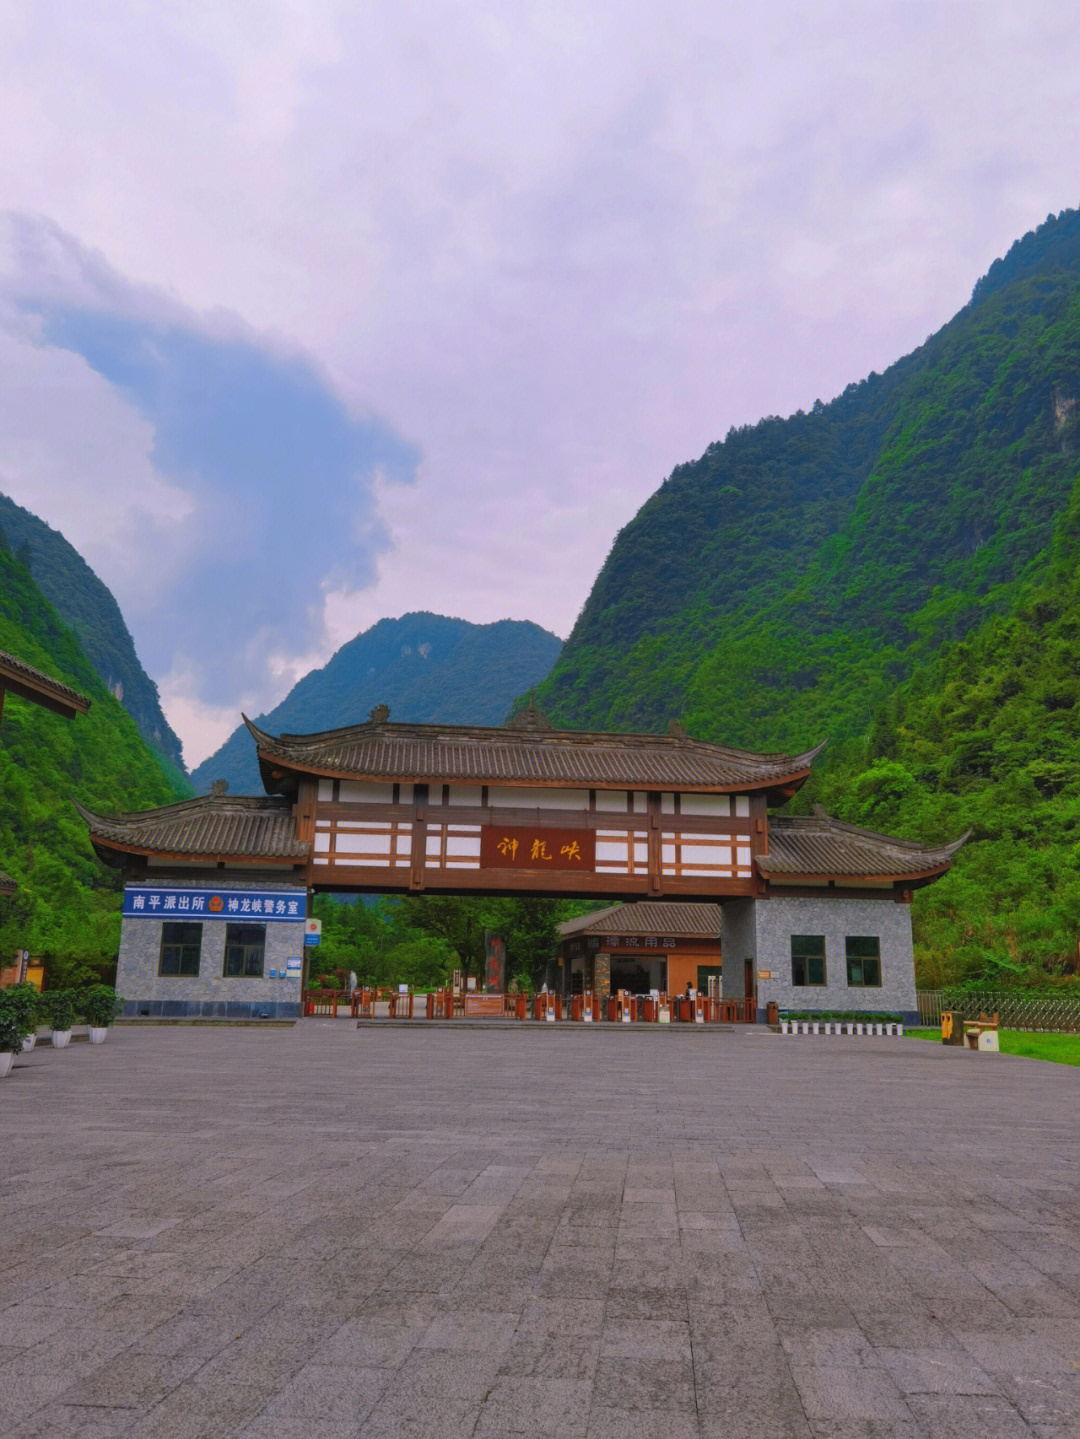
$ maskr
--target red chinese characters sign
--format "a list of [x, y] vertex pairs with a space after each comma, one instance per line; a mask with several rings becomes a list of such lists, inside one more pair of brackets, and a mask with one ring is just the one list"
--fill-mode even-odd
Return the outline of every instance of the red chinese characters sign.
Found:
[[570, 830], [523, 826], [508, 826], [486, 825], [481, 830], [481, 868], [498, 869], [580, 871], [591, 872], [595, 867], [595, 832], [591, 830]]

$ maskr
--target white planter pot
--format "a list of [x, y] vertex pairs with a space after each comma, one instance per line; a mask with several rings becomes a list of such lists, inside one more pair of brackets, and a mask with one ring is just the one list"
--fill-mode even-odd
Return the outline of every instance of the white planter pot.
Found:
[[854, 1022], [846, 1022], [846, 1032], [849, 1037], [853, 1036], [855, 1032]]
[[874, 1026], [874, 1032], [877, 1037], [883, 1037], [884, 1033], [884, 1027], [882, 1023], [876, 1023]]
[[855, 1029], [857, 1036], [862, 1036], [864, 1032], [864, 1025], [860, 1022], [856, 1022]]
[[814, 1021], [811, 1025], [811, 1030], [812, 1034], [817, 1035], [819, 1034], [820, 1030], [819, 1022]]
[[896, 1037], [903, 1037], [904, 1033], [904, 1027], [903, 1023], [899, 1023], [896, 1027]]
[[789, 1022], [781, 1020], [780, 1023], [781, 1033], [786, 1036], [789, 1032]]
[[29, 1053], [34, 1049], [36, 1042], [36, 1032], [23, 1038], [21, 1046], [22, 1053]]
[[101, 1044], [105, 1042], [108, 1034], [108, 1027], [88, 1027], [88, 1036], [90, 1044]]
[[12, 1067], [14, 1056], [11, 1052], [0, 1052], [0, 1078], [6, 1076]]
[[51, 1041], [54, 1048], [60, 1049], [66, 1047], [70, 1041], [72, 1032], [70, 1029], [65, 1031], [52, 1031]]
[[894, 1033], [895, 1029], [895, 1025], [892, 1023], [886, 1023], [885, 1028], [885, 1033], [887, 1037], [891, 1037]]

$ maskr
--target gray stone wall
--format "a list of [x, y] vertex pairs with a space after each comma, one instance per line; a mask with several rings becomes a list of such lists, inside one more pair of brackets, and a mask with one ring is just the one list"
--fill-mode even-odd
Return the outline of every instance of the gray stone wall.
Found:
[[726, 901], [721, 902], [722, 996], [729, 999], [745, 999], [745, 960], [750, 959], [756, 971], [758, 966], [756, 908], [758, 902], [751, 899]]
[[[164, 976], [159, 973], [163, 917], [124, 917], [115, 988], [124, 1001], [123, 1014], [131, 1017], [214, 1018], [294, 1018], [300, 1016], [301, 974], [270, 978], [270, 971], [286, 971], [288, 958], [304, 957], [304, 921], [267, 921], [263, 974], [260, 978], [223, 976], [227, 924], [236, 922], [259, 923], [257, 916], [198, 917], [203, 927], [198, 976]], [[306, 908], [306, 888], [284, 883], [274, 874], [238, 877], [228, 873], [217, 880], [223, 889], [268, 889], [300, 895], [302, 915]], [[177, 888], [213, 889], [213, 880], [155, 874], [150, 882]], [[173, 914], [166, 919], [195, 919], [192, 915]]]
[[[810, 895], [749, 901], [754, 910], [755, 970], [770, 970], [775, 978], [758, 980], [759, 1016], [763, 1016], [766, 1004], [774, 999], [781, 1009], [808, 1011], [839, 1010], [862, 1011], [896, 1011], [910, 1024], [918, 1019], [909, 905], [896, 903], [890, 895], [847, 898]], [[844, 938], [848, 936], [877, 936], [880, 942], [881, 988], [848, 987]], [[796, 934], [824, 935], [827, 985], [795, 987], [792, 983], [791, 937]], [[736, 960], [733, 978], [741, 991], [743, 953], [728, 950], [725, 936], [724, 965], [724, 995], [728, 995], [728, 953]]]

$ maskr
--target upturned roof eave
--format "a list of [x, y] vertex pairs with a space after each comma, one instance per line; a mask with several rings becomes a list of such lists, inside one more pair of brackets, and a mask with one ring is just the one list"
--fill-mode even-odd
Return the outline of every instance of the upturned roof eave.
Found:
[[535, 742], [503, 727], [396, 726], [409, 736], [447, 737], [459, 729], [461, 740], [507, 744], [537, 743], [538, 747], [553, 747], [563, 740], [575, 748], [606, 742], [627, 743], [633, 751], [660, 744], [673, 755], [692, 753], [774, 768], [765, 773], [712, 782], [694, 778], [667, 777], [642, 779], [639, 775], [576, 778], [572, 777], [515, 775], [498, 778], [482, 767], [442, 775], [430, 769], [423, 775], [406, 767], [387, 769], [328, 763], [293, 753], [289, 741], [303, 741], [313, 747], [320, 741], [385, 734], [390, 726], [370, 724], [300, 736], [271, 736], [244, 715], [242, 719], [256, 743], [261, 778], [268, 794], [288, 793], [300, 777], [339, 778], [386, 784], [423, 782], [424, 778], [458, 784], [504, 784], [522, 788], [574, 787], [610, 791], [633, 789], [729, 794], [763, 792], [782, 802], [796, 792], [809, 776], [812, 764], [825, 747], [826, 741], [797, 756], [758, 754], [696, 741], [679, 740], [667, 736], [548, 730]]
[[116, 868], [130, 856], [172, 860], [185, 863], [226, 864], [248, 863], [280, 867], [305, 865], [310, 856], [311, 846], [307, 841], [295, 841], [291, 846], [278, 851], [244, 847], [170, 846], [151, 841], [135, 832], [123, 834], [124, 826], [133, 826], [151, 816], [174, 815], [179, 811], [197, 809], [206, 796], [151, 810], [109, 818], [98, 815], [76, 801], [71, 801], [87, 825], [92, 845], [100, 860]]
[[89, 711], [91, 700], [72, 687], [66, 685], [7, 652], [0, 650], [0, 691], [4, 691], [69, 719]]

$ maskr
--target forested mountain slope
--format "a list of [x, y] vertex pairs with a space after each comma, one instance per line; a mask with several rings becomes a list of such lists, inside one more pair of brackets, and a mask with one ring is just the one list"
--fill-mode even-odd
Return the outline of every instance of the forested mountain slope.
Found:
[[188, 794], [187, 782], [145, 743], [133, 721], [102, 682], [73, 633], [38, 589], [30, 572], [6, 547], [0, 547], [0, 647], [90, 697], [91, 711], [70, 721], [12, 696], [5, 702], [0, 729], [0, 867], [19, 882], [15, 898], [0, 903], [0, 951], [8, 955], [21, 946], [47, 958], [54, 983], [77, 977], [80, 966], [115, 954], [120, 939], [119, 881], [94, 856], [85, 827], [70, 801], [74, 798], [97, 810], [132, 809], [171, 802]]
[[[376, 704], [387, 703], [394, 718], [402, 722], [498, 725], [504, 721], [515, 697], [546, 677], [562, 645], [556, 636], [529, 622], [505, 620], [483, 625], [423, 612], [381, 621], [340, 648], [322, 669], [312, 671], [296, 684], [283, 701], [256, 722], [273, 733], [317, 731], [363, 722]], [[215, 779], [225, 778], [234, 792], [262, 793], [253, 741], [242, 725], [217, 752], [192, 771], [192, 783], [203, 793]]]
[[37, 586], [76, 635], [83, 650], [107, 688], [114, 693], [135, 721], [144, 738], [173, 764], [183, 769], [181, 743], [163, 715], [156, 686], [143, 669], [115, 597], [62, 534], [0, 493], [0, 532], [13, 552], [28, 563]]
[[680, 466], [621, 533], [538, 701], [556, 720], [573, 726], [662, 728], [677, 715], [694, 735], [759, 748], [799, 749], [829, 737], [826, 761], [798, 804], [822, 797], [843, 817], [937, 840], [975, 824], [976, 834], [948, 879], [917, 898], [915, 915], [921, 962], [940, 977], [1031, 965], [1045, 971], [1075, 954], [1080, 910], [1063, 856], [1080, 813], [1076, 646], [1070, 639], [1080, 615], [1075, 576], [1080, 454], [1080, 214], [1066, 211], [1019, 241], [976, 287], [970, 304], [913, 354], [810, 412], [732, 432], [694, 463]]

